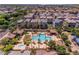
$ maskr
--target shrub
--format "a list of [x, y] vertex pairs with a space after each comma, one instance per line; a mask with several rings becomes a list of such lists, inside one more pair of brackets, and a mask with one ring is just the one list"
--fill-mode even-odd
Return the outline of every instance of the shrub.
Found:
[[11, 49], [12, 51], [13, 45], [9, 44], [10, 45], [6, 45], [2, 50], [3, 50], [5, 54], [9, 54], [8, 53]]

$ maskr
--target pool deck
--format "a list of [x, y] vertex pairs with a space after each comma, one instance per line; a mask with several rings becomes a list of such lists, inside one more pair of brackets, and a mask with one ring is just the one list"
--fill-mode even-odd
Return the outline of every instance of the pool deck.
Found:
[[[28, 32], [28, 34], [26, 34], [22, 35], [19, 41], [18, 40], [19, 43], [15, 45], [14, 44], [13, 50], [24, 50], [33, 48], [38, 49], [45, 49], [50, 48], [44, 43], [46, 42], [40, 42], [39, 44], [37, 40], [31, 40], [31, 44], [28, 45], [30, 46], [26, 46], [23, 41], [26, 35], [29, 35], [31, 39], [33, 35], [34, 36], [41, 34], [40, 33], [47, 35], [45, 36], [50, 36], [46, 33], [48, 32]], [[55, 35], [51, 35], [51, 40], [58, 41], [62, 39], [56, 37]], [[24, 48], [17, 47], [22, 44], [24, 47]], [[8, 33], [4, 36], [4, 37], [8, 35]], [[48, 42], [48, 41], [47, 40], [47, 42]]]

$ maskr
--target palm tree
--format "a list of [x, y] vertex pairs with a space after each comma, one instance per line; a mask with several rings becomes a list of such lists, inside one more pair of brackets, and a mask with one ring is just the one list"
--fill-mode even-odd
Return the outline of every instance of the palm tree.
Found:
[[66, 36], [63, 32], [61, 35], [62, 40], [63, 39], [64, 40], [68, 39], [67, 34]]
[[64, 41], [66, 46], [70, 46], [71, 44], [72, 43], [68, 40], [66, 40]]
[[23, 41], [24, 41], [24, 45], [25, 44], [28, 46], [31, 42], [31, 40], [29, 36], [27, 35], [26, 35]]
[[50, 50], [55, 49], [55, 45], [56, 45], [54, 41], [50, 40], [47, 45], [48, 45]]
[[58, 44], [55, 48], [59, 55], [63, 55], [68, 54], [66, 52], [66, 48], [64, 46], [60, 46]]
[[55, 28], [60, 35], [62, 32], [62, 27], [58, 26]]

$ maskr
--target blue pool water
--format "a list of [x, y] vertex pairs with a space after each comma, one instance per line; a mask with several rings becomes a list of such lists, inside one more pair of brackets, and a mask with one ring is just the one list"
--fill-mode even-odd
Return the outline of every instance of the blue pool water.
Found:
[[44, 41], [49, 40], [47, 41], [51, 40], [51, 37], [47, 36], [44, 34], [40, 34], [36, 36], [32, 36], [32, 40], [37, 40], [37, 42], [39, 38], [40, 41]]

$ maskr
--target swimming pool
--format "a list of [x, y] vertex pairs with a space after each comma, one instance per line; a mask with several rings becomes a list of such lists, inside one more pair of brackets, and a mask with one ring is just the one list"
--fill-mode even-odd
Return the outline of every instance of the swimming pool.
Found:
[[40, 40], [42, 42], [46, 41], [47, 39], [48, 41], [51, 40], [51, 37], [47, 36], [44, 34], [40, 34], [36, 36], [32, 36], [32, 40], [38, 40], [36, 41]]

